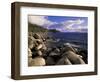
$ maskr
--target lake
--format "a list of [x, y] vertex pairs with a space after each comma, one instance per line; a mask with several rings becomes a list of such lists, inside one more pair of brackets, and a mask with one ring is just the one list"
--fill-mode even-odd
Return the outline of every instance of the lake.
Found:
[[56, 39], [56, 45], [63, 45], [65, 43], [71, 43], [77, 45], [81, 46], [80, 47], [80, 48], [87, 49], [88, 35], [87, 33], [71, 32], [58, 32], [54, 33], [49, 33], [49, 35]]

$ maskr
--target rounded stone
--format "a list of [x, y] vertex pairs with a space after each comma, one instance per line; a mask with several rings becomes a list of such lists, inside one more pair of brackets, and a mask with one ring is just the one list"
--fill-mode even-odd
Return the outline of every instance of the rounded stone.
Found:
[[32, 53], [29, 47], [28, 49], [28, 57], [32, 57]]
[[40, 56], [42, 56], [43, 55], [41, 51], [39, 49], [39, 52], [38, 50], [36, 54]]
[[40, 39], [40, 35], [36, 33], [33, 35], [35, 39]]
[[36, 50], [38, 50], [42, 48], [43, 46], [44, 45], [40, 44], [36, 47]]
[[45, 59], [41, 57], [36, 57], [32, 59], [31, 58], [29, 62], [29, 66], [45, 66], [46, 64]]

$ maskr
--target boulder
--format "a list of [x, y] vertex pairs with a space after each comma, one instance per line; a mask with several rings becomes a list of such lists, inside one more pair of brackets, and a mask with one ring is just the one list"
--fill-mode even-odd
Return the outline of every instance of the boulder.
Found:
[[41, 44], [40, 44], [34, 48], [37, 50], [38, 50], [42, 49], [43, 45]]
[[32, 49], [35, 45], [34, 44], [34, 38], [31, 36], [29, 36], [28, 39], [28, 48]]
[[46, 61], [46, 65], [55, 65], [55, 62], [52, 57], [47, 57]]
[[79, 56], [81, 58], [82, 58], [84, 57], [80, 55], [76, 55]]
[[33, 36], [33, 34], [34, 33], [30, 32], [29, 31], [28, 36]]
[[68, 58], [67, 57], [63, 57], [55, 64], [58, 65], [72, 65], [72, 64]]
[[36, 55], [41, 56], [43, 55], [41, 51], [39, 49], [36, 53]]
[[36, 58], [31, 59], [33, 58], [29, 58], [29, 66], [45, 66], [46, 64], [45, 59], [42, 57], [34, 57]]
[[76, 52], [76, 50], [71, 46], [73, 45], [69, 43], [65, 43], [64, 45], [64, 49], [65, 51], [69, 51], [69, 50], [74, 52], [75, 54]]
[[45, 50], [43, 51], [47, 50], [47, 48], [45, 44], [43, 42], [42, 44], [42, 50]]
[[37, 33], [36, 33], [32, 36], [36, 39], [40, 39], [41, 38], [39, 34]]
[[42, 39], [35, 39], [36, 43], [38, 44], [42, 44], [43, 43]]
[[50, 56], [54, 56], [57, 55], [55, 56], [60, 55], [54, 52], [50, 52], [49, 55]]
[[29, 46], [28, 44], [28, 48], [32, 49], [34, 46], [34, 44], [30, 44]]
[[29, 47], [28, 49], [28, 57], [32, 57], [32, 53]]
[[76, 64], [84, 64], [86, 63], [82, 60], [83, 59], [79, 57], [78, 54], [77, 54], [72, 51], [68, 51], [64, 53], [63, 56], [63, 57], [67, 57], [71, 62], [71, 63]]
[[54, 52], [59, 53], [60, 53], [60, 49], [58, 48], [57, 47], [54, 51]]

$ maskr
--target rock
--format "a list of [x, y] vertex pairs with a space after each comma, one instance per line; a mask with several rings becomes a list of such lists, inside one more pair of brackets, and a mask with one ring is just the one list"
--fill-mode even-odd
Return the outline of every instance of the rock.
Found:
[[69, 51], [74, 51], [72, 52], [76, 53], [75, 49], [70, 45], [66, 46], [63, 48], [63, 50], [64, 52]]
[[65, 58], [64, 61], [64, 65], [72, 65], [71, 61], [67, 58]]
[[36, 39], [34, 40], [38, 43], [36, 44], [42, 44], [43, 43], [42, 39]]
[[88, 56], [87, 52], [89, 51], [82, 49], [80, 49], [79, 53], [77, 53], [81, 55], [83, 60], [84, 60], [87, 65], [88, 63]]
[[36, 50], [40, 50], [43, 46], [44, 45], [40, 44], [36, 47], [35, 46]]
[[33, 51], [32, 55], [32, 59], [33, 58], [40, 56], [43, 56], [43, 54], [41, 50], [35, 50], [37, 51]]
[[32, 36], [28, 36], [28, 40], [30, 41], [34, 41], [36, 39]]
[[39, 34], [37, 33], [36, 33], [32, 36], [36, 39], [40, 39], [41, 38]]
[[33, 36], [33, 34], [34, 33], [30, 32], [29, 31], [28, 36]]
[[58, 65], [72, 65], [72, 64], [68, 58], [67, 57], [63, 57], [55, 64]]
[[31, 57], [29, 60], [29, 66], [45, 66], [46, 64], [45, 59], [41, 57], [36, 57], [32, 59]]
[[81, 58], [82, 58], [84, 57], [80, 55], [76, 55], [79, 56]]
[[32, 49], [34, 46], [34, 44], [30, 44], [32, 45], [28, 45], [28, 48]]
[[79, 47], [81, 46], [70, 43], [64, 43], [65, 46], [74, 47], [78, 48]]
[[41, 50], [37, 51], [36, 55], [41, 56], [43, 55], [41, 51], [39, 51]]
[[46, 61], [46, 65], [55, 65], [55, 62], [52, 57], [47, 57]]
[[51, 51], [52, 49], [53, 48], [49, 47], [48, 46], [47, 51]]
[[76, 64], [84, 64], [86, 63], [82, 60], [83, 59], [79, 57], [78, 54], [77, 54], [72, 51], [68, 51], [64, 53], [63, 56], [63, 57], [67, 57], [71, 62], [71, 63]]
[[31, 65], [32, 58], [30, 57], [28, 57], [28, 66], [32, 66]]
[[54, 52], [59, 53], [60, 53], [60, 49], [58, 48], [57, 47], [54, 51]]
[[31, 36], [29, 36], [28, 39], [28, 48], [32, 49], [35, 45], [34, 44], [34, 38]]
[[45, 44], [42, 44], [42, 50], [45, 50], [43, 51], [47, 50], [47, 46], [46, 48]]
[[54, 52], [50, 52], [49, 55], [50, 56], [51, 56], [60, 55]]
[[32, 53], [29, 47], [28, 49], [28, 57], [32, 57]]

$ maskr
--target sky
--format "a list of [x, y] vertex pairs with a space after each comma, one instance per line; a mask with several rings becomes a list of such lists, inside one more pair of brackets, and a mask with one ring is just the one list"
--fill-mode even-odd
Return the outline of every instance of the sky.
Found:
[[29, 23], [38, 25], [44, 27], [42, 28], [51, 29], [55, 29], [61, 32], [79, 32], [84, 33], [82, 32], [87, 32], [88, 26], [88, 17], [81, 17], [67, 16], [43, 16], [33, 15], [29, 15], [28, 17], [28, 21]]

